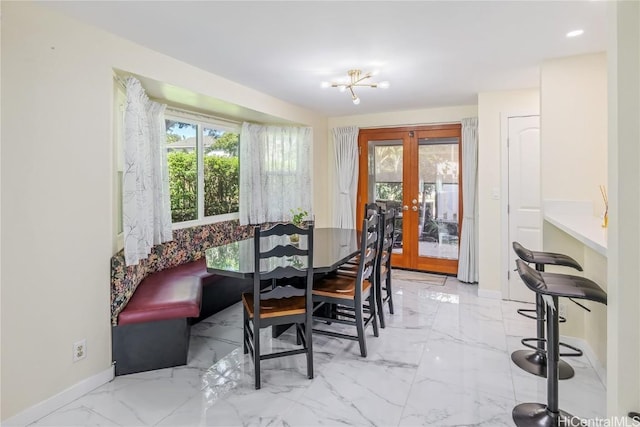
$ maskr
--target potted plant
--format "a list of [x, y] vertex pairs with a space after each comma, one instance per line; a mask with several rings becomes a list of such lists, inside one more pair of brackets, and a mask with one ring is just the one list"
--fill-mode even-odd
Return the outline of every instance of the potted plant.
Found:
[[[308, 215], [307, 211], [300, 208], [294, 209], [290, 209], [292, 215], [291, 222], [298, 227], [302, 226], [305, 219]], [[299, 242], [299, 235], [294, 234], [290, 236], [291, 243], [295, 243]]]

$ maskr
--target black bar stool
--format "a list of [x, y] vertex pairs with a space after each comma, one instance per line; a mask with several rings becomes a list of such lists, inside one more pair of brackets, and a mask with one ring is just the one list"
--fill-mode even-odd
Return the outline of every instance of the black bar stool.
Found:
[[[526, 317], [536, 320], [537, 337], [533, 338], [524, 338], [521, 343], [532, 350], [518, 350], [513, 352], [511, 356], [513, 362], [524, 371], [542, 377], [547, 377], [547, 357], [545, 347], [545, 305], [541, 295], [536, 293], [536, 309], [518, 309], [518, 313]], [[583, 270], [579, 263], [567, 255], [555, 253], [532, 251], [524, 247], [519, 243], [514, 241], [512, 245], [515, 252], [522, 261], [535, 264], [536, 271], [545, 272], [545, 265], [554, 265], [571, 267], [579, 271]], [[574, 369], [566, 362], [560, 359], [559, 372], [559, 379], [568, 379], [574, 376]], [[561, 353], [560, 356], [575, 357], [583, 355], [582, 350], [564, 343], [560, 343], [561, 346], [571, 349], [573, 352]], [[528, 344], [533, 340], [537, 345]], [[535, 316], [527, 313], [535, 311]], [[560, 318], [560, 322], [564, 322], [565, 318]]]
[[513, 420], [518, 427], [563, 426], [583, 425], [580, 419], [559, 409], [558, 398], [559, 368], [559, 330], [558, 297], [564, 297], [589, 300], [607, 305], [607, 296], [603, 289], [594, 282], [584, 277], [540, 272], [533, 269], [521, 260], [516, 260], [517, 271], [527, 287], [542, 296], [547, 306], [547, 335], [548, 339], [547, 352], [547, 403], [525, 403], [517, 405], [512, 412]]

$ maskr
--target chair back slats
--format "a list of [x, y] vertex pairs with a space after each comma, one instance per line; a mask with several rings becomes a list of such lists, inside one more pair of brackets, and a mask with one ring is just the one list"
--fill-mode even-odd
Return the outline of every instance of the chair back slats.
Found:
[[271, 249], [264, 252], [260, 252], [259, 256], [261, 259], [278, 257], [276, 258], [299, 256], [307, 256], [307, 249], [302, 249], [289, 243], [285, 245], [280, 244], [276, 246]]
[[356, 284], [356, 299], [360, 299], [362, 292], [362, 282], [370, 278], [374, 271], [376, 263], [378, 251], [378, 236], [379, 220], [380, 216], [377, 209], [366, 209], [367, 216], [363, 221], [361, 244], [360, 262], [358, 269]]
[[289, 285], [283, 286], [278, 286], [272, 289], [263, 289], [260, 293], [261, 299], [279, 299], [286, 298], [294, 296], [305, 296], [305, 290]]
[[[274, 235], [278, 236], [298, 234], [308, 234], [308, 228], [303, 228], [299, 227], [294, 224], [290, 223], [281, 223], [273, 225], [269, 228], [260, 230], [261, 237], [268, 237]], [[258, 225], [254, 228], [260, 228]]]
[[292, 266], [281, 267], [281, 266], [276, 267], [271, 270], [264, 272], [260, 272], [260, 279], [263, 280], [279, 279], [288, 278], [299, 277], [303, 277], [307, 276], [306, 263], [305, 261], [303, 270]]
[[[280, 299], [295, 296], [304, 296], [308, 287], [309, 301], [311, 301], [310, 293], [313, 277], [313, 266], [308, 264], [313, 261], [313, 223], [309, 223], [306, 229], [289, 223], [284, 224], [278, 224], [263, 230], [259, 225], [254, 228], [254, 286], [254, 295], [259, 295], [259, 298], [254, 298], [254, 314], [259, 317], [260, 309], [260, 302], [269, 299]], [[301, 293], [289, 284], [279, 285], [278, 280], [298, 277], [306, 277], [306, 284]], [[291, 234], [300, 236], [299, 243], [294, 245], [290, 239]], [[263, 289], [264, 281], [271, 281], [272, 288], [267, 292]]]
[[381, 221], [382, 226], [380, 251], [378, 263], [382, 266], [390, 267], [390, 261], [394, 243], [394, 229], [395, 211], [392, 209], [382, 214], [383, 218]]

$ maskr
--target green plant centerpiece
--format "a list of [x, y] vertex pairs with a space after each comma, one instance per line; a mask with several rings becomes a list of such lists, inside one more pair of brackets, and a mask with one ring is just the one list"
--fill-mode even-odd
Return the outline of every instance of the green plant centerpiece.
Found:
[[[305, 220], [308, 215], [307, 211], [300, 208], [295, 209], [291, 209], [290, 211], [292, 215], [291, 222], [298, 227], [302, 227]], [[294, 234], [290, 236], [291, 243], [299, 243], [299, 235]]]

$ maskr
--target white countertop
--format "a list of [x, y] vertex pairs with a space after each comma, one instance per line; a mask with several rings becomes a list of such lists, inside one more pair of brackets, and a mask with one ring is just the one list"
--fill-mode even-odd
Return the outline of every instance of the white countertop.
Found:
[[602, 228], [602, 219], [592, 215], [590, 210], [568, 209], [563, 209], [562, 206], [553, 206], [551, 209], [545, 208], [544, 213], [544, 219], [548, 222], [597, 252], [606, 257], [607, 255], [607, 228]]

